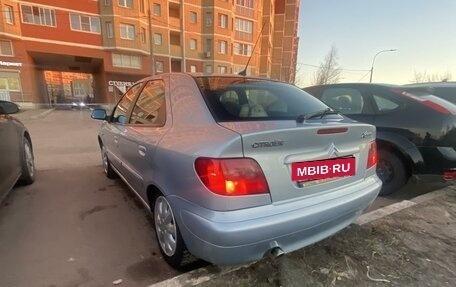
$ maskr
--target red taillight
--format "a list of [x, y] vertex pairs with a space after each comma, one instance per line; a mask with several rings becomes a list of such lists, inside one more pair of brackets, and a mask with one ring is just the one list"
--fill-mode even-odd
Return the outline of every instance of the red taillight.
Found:
[[437, 101], [442, 101], [437, 98], [437, 99], [434, 97], [434, 101], [429, 99], [429, 98], [433, 97], [432, 95], [428, 96], [427, 98], [423, 97], [419, 97], [408, 92], [400, 89], [397, 89], [393, 88], [392, 91], [397, 94], [419, 102], [424, 105], [442, 114], [446, 114], [449, 115], [453, 114], [452, 112], [440, 103], [436, 102]]
[[440, 113], [450, 115], [451, 113], [448, 109], [441, 105], [432, 101], [428, 100], [422, 100], [421, 103], [434, 110]]
[[372, 141], [370, 144], [368, 153], [367, 168], [368, 169], [376, 165], [378, 160], [377, 151], [376, 141]]
[[202, 182], [211, 191], [217, 194], [228, 196], [234, 196], [269, 193], [269, 189], [263, 172], [257, 162], [249, 158], [229, 158], [225, 159], [205, 158], [198, 158], [195, 162], [195, 169]]
[[448, 170], [450, 171], [445, 171], [443, 175], [443, 179], [447, 181], [451, 181], [456, 180], [456, 170]]

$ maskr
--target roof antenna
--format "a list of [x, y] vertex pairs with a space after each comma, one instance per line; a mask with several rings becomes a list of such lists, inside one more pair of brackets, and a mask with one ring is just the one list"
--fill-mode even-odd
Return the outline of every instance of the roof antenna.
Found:
[[245, 76], [246, 76], [246, 72], [249, 65], [249, 63], [253, 55], [258, 42], [262, 34], [263, 29], [266, 23], [266, 20], [265, 20], [259, 34], [254, 46], [252, 50], [252, 52], [249, 58], [245, 67], [242, 71], [238, 73], [238, 75]]

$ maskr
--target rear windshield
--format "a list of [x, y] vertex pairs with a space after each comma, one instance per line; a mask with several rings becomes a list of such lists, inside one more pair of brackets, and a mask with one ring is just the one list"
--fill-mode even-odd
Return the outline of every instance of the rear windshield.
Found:
[[280, 82], [266, 80], [235, 77], [196, 77], [195, 79], [201, 91], [204, 98], [216, 121], [234, 121], [267, 120], [295, 119], [301, 115], [306, 115], [329, 108], [324, 103], [298, 88], [292, 85]]

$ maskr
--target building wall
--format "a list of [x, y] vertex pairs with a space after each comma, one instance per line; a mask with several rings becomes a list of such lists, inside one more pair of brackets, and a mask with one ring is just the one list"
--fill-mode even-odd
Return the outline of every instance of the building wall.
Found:
[[[10, 0], [0, 0], [1, 11], [13, 7], [14, 23], [7, 23], [7, 17], [0, 17], [0, 41], [11, 43], [13, 55], [0, 55], [0, 97], [2, 94], [2, 78], [11, 75], [20, 79], [20, 89], [8, 92], [9, 97], [15, 101], [42, 103], [49, 102], [49, 90], [45, 83], [44, 71], [51, 71], [83, 73], [91, 74], [94, 82], [95, 101], [116, 102], [120, 92], [137, 80], [150, 74], [174, 71], [191, 72], [237, 73], [247, 68], [247, 75], [269, 77], [290, 82], [294, 81], [297, 47], [297, 23], [299, 0], [169, 0], [133, 0], [133, 7], [120, 7], [117, 0], [105, 1], [86, 0], [82, 1], [34, 0], [21, 2]], [[37, 6], [53, 13], [55, 21], [47, 25], [27, 23], [22, 5]], [[99, 29], [91, 22], [93, 31], [84, 31], [72, 28], [70, 15], [79, 15], [82, 28], [84, 19], [99, 21]], [[122, 33], [121, 27], [135, 30]], [[196, 41], [196, 48], [192, 48], [192, 41]], [[196, 22], [192, 21], [195, 14]]]

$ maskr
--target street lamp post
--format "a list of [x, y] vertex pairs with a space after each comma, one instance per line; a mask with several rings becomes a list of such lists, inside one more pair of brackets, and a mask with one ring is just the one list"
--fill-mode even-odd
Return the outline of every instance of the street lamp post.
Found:
[[376, 53], [373, 59], [370, 71], [370, 83], [372, 83], [373, 72], [375, 60], [377, 56], [381, 53], [386, 52], [390, 52], [397, 51], [397, 49], [388, 49], [386, 50], [382, 50]]

